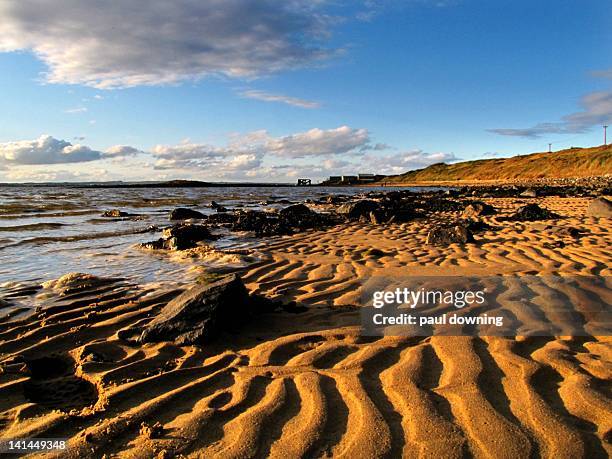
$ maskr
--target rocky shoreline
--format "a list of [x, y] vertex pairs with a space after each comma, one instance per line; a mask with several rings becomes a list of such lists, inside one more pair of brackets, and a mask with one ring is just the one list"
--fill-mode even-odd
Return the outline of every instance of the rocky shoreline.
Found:
[[[561, 197], [586, 197], [594, 199], [587, 215], [598, 217], [610, 217], [611, 203], [604, 195], [612, 195], [611, 180], [600, 179], [575, 182], [552, 182], [545, 184], [463, 187], [455, 189], [419, 192], [403, 190], [385, 192], [373, 191], [357, 195], [330, 195], [298, 203], [286, 201], [287, 207], [274, 210], [258, 210], [228, 209], [214, 201], [209, 205], [218, 212], [209, 216], [190, 208], [176, 208], [169, 214], [169, 220], [181, 222], [164, 228], [162, 238], [141, 244], [142, 248], [156, 250], [186, 250], [216, 239], [215, 231], [221, 228], [234, 232], [249, 232], [260, 238], [274, 236], [291, 235], [308, 230], [320, 230], [353, 221], [378, 225], [406, 223], [417, 220], [426, 222], [435, 218], [438, 213], [452, 211], [461, 212], [460, 218], [437, 223], [429, 232], [427, 241], [433, 245], [474, 242], [473, 233], [491, 228], [478, 219], [485, 215], [495, 215], [497, 211], [494, 206], [484, 203], [480, 199], [510, 198], [523, 205], [515, 214], [504, 217], [507, 221], [532, 221], [552, 219], [561, 217], [536, 204], [540, 198]], [[104, 216], [120, 216], [129, 214], [116, 209], [104, 212]]]

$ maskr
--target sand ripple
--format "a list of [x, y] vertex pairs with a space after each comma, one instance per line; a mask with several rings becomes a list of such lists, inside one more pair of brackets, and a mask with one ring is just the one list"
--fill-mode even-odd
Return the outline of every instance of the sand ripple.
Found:
[[[49, 291], [46, 307], [25, 319], [0, 319], [0, 349], [6, 372], [0, 375], [0, 430], [2, 437], [70, 437], [72, 457], [154, 457], [163, 450], [195, 457], [568, 457], [608, 457], [612, 452], [612, 414], [611, 410], [612, 346], [609, 337], [569, 337], [495, 338], [483, 337], [360, 337], [357, 312], [352, 307], [361, 278], [394, 269], [416, 274], [585, 274], [610, 275], [610, 221], [582, 218], [583, 200], [550, 200], [548, 208], [566, 217], [562, 220], [520, 224], [488, 220], [497, 229], [480, 235], [480, 244], [436, 249], [423, 246], [428, 227], [419, 223], [386, 226], [356, 225], [270, 241], [266, 257], [242, 272], [249, 289], [308, 304], [309, 312], [298, 315], [284, 313], [265, 316], [238, 335], [228, 335], [206, 348], [180, 347], [167, 343], [133, 346], [120, 339], [121, 330], [145, 322], [179, 292], [143, 289], [117, 281], [92, 286], [64, 295]], [[589, 231], [578, 243], [568, 241], [563, 251], [545, 248], [558, 227], [581, 227]], [[150, 438], [140, 425], [160, 422], [164, 429], [159, 438]], [[512, 210], [514, 203], [497, 200], [496, 205]], [[32, 376], [18, 371], [26, 364]], [[384, 255], [370, 253], [373, 247], [384, 251]]]

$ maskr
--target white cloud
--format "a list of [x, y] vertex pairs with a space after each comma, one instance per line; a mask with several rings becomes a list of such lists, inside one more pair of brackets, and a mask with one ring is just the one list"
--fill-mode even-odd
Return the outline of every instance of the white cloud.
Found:
[[159, 146], [155, 147], [153, 154], [157, 159], [154, 165], [154, 169], [161, 170], [181, 169], [184, 170], [203, 170], [220, 177], [231, 171], [243, 171], [253, 169], [259, 167], [262, 161], [262, 154], [257, 152], [248, 153], [219, 148], [206, 145], [188, 144], [180, 144], [176, 146]]
[[282, 137], [272, 137], [265, 131], [257, 131], [244, 135], [235, 135], [226, 146], [221, 147], [205, 144], [200, 144], [187, 141], [172, 146], [160, 145], [155, 146], [151, 153], [157, 160], [156, 167], [161, 169], [176, 168], [221, 168], [228, 167], [232, 169], [238, 168], [243, 169], [248, 165], [258, 165], [263, 157], [272, 156], [288, 158], [323, 157], [341, 154], [358, 154], [369, 147], [369, 135], [367, 129], [354, 129], [346, 126], [328, 130], [314, 129], [304, 132]]
[[322, 105], [320, 103], [283, 95], [270, 93], [258, 90], [247, 90], [238, 94], [242, 97], [268, 102], [276, 102], [307, 109], [313, 109], [318, 108]]
[[81, 84], [102, 89], [148, 85], [171, 84], [213, 75], [248, 78], [281, 70], [309, 65], [327, 58], [337, 52], [325, 47], [333, 20], [320, 9], [323, 3], [306, 0], [279, 1], [273, 0], [179, 0], [171, 2], [164, 0], [110, 0], [103, 2], [95, 0], [58, 0], [51, 2], [36, 0], [3, 0], [0, 4], [0, 52], [30, 50], [50, 68], [45, 78], [49, 83]]
[[529, 138], [535, 139], [547, 134], [579, 134], [587, 132], [590, 128], [604, 124], [610, 124], [612, 121], [612, 91], [603, 91], [587, 94], [581, 99], [581, 103], [583, 110], [563, 117], [561, 121], [549, 123], [540, 123], [534, 126], [526, 128], [506, 128], [490, 129], [489, 131], [500, 135]]
[[138, 154], [143, 153], [142, 151], [130, 146], [124, 145], [116, 145], [107, 149], [104, 153], [104, 157], [111, 157], [115, 158], [118, 157], [133, 156]]
[[[134, 147], [123, 145], [113, 146], [103, 152], [78, 143], [74, 144], [64, 140], [60, 140], [48, 135], [43, 135], [36, 139], [0, 143], [0, 165], [10, 166], [31, 165], [43, 165], [77, 163], [94, 161], [109, 158], [115, 158], [135, 155], [142, 152]], [[84, 137], [75, 137], [75, 140], [83, 141]]]
[[[282, 137], [273, 137], [266, 130], [252, 132], [244, 135], [233, 135], [227, 145], [221, 147], [212, 145], [195, 143], [188, 140], [176, 145], [156, 145], [151, 152], [156, 161], [153, 167], [158, 170], [179, 170], [185, 173], [199, 171], [215, 178], [247, 179], [260, 178], [268, 181], [272, 178], [292, 177], [299, 174], [307, 174], [322, 177], [327, 171], [340, 167], [352, 170], [351, 163], [345, 160], [334, 159], [335, 155], [343, 154], [358, 157], [370, 147], [368, 130], [364, 129], [354, 129], [347, 126], [327, 130], [317, 129]], [[321, 158], [318, 164], [273, 164], [284, 158], [299, 161], [305, 161], [309, 158]]]
[[186, 141], [174, 146], [158, 145], [153, 148], [152, 153], [155, 156], [161, 159], [184, 160], [196, 159], [217, 158], [226, 156], [226, 151], [222, 148], [204, 144], [197, 144]]
[[230, 170], [251, 170], [260, 167], [262, 163], [262, 158], [255, 154], [242, 154], [233, 157], [227, 164], [227, 168]]
[[102, 152], [94, 150], [86, 146], [78, 144], [73, 145], [69, 142], [63, 140], [59, 140], [47, 135], [43, 135], [35, 140], [27, 140], [3, 143], [0, 143], [0, 161], [10, 164], [25, 165], [71, 163], [93, 161], [102, 158]]
[[283, 157], [298, 158], [313, 156], [321, 156], [352, 153], [356, 153], [368, 147], [370, 139], [367, 129], [354, 129], [347, 126], [342, 126], [336, 129], [324, 130], [317, 128], [305, 132], [278, 138], [269, 138], [266, 144], [266, 150], [271, 154]]

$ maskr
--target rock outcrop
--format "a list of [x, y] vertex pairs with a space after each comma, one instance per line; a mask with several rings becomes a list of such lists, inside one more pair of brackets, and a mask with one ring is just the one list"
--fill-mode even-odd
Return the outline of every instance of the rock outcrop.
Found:
[[532, 221], [561, 218], [560, 216], [544, 208], [542, 208], [536, 204], [528, 204], [518, 209], [516, 213], [505, 219], [511, 221]]
[[169, 219], [173, 221], [176, 220], [199, 219], [206, 219], [206, 215], [198, 211], [192, 209], [186, 208], [175, 208], [171, 213]]
[[275, 309], [280, 304], [255, 295], [250, 295], [240, 278], [236, 275], [229, 275], [213, 283], [198, 285], [186, 291], [168, 303], [152, 321], [144, 327], [137, 341], [141, 343], [168, 341], [173, 341], [179, 345], [186, 345], [199, 344], [211, 341], [223, 331], [234, 331], [251, 320], [258, 314]]
[[141, 244], [141, 248], [157, 250], [185, 250], [195, 248], [199, 242], [216, 239], [210, 232], [208, 228], [202, 225], [188, 224], [178, 224], [164, 230], [161, 238], [157, 240]]
[[427, 236], [426, 242], [428, 245], [445, 246], [455, 243], [464, 244], [462, 243], [474, 242], [473, 236], [470, 230], [464, 225], [452, 225], [454, 226], [438, 227], [430, 230]]

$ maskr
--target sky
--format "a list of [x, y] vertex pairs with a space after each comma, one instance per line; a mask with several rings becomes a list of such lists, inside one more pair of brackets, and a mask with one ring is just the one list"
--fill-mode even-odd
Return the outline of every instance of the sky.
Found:
[[436, 163], [513, 155], [571, 147], [603, 144], [603, 125], [612, 122], [612, 6], [608, 0], [181, 0], [1, 0], [0, 5], [0, 182], [99, 181], [130, 181], [184, 179], [212, 181], [294, 182], [298, 178], [322, 179], [330, 175], [365, 173], [395, 174]]

